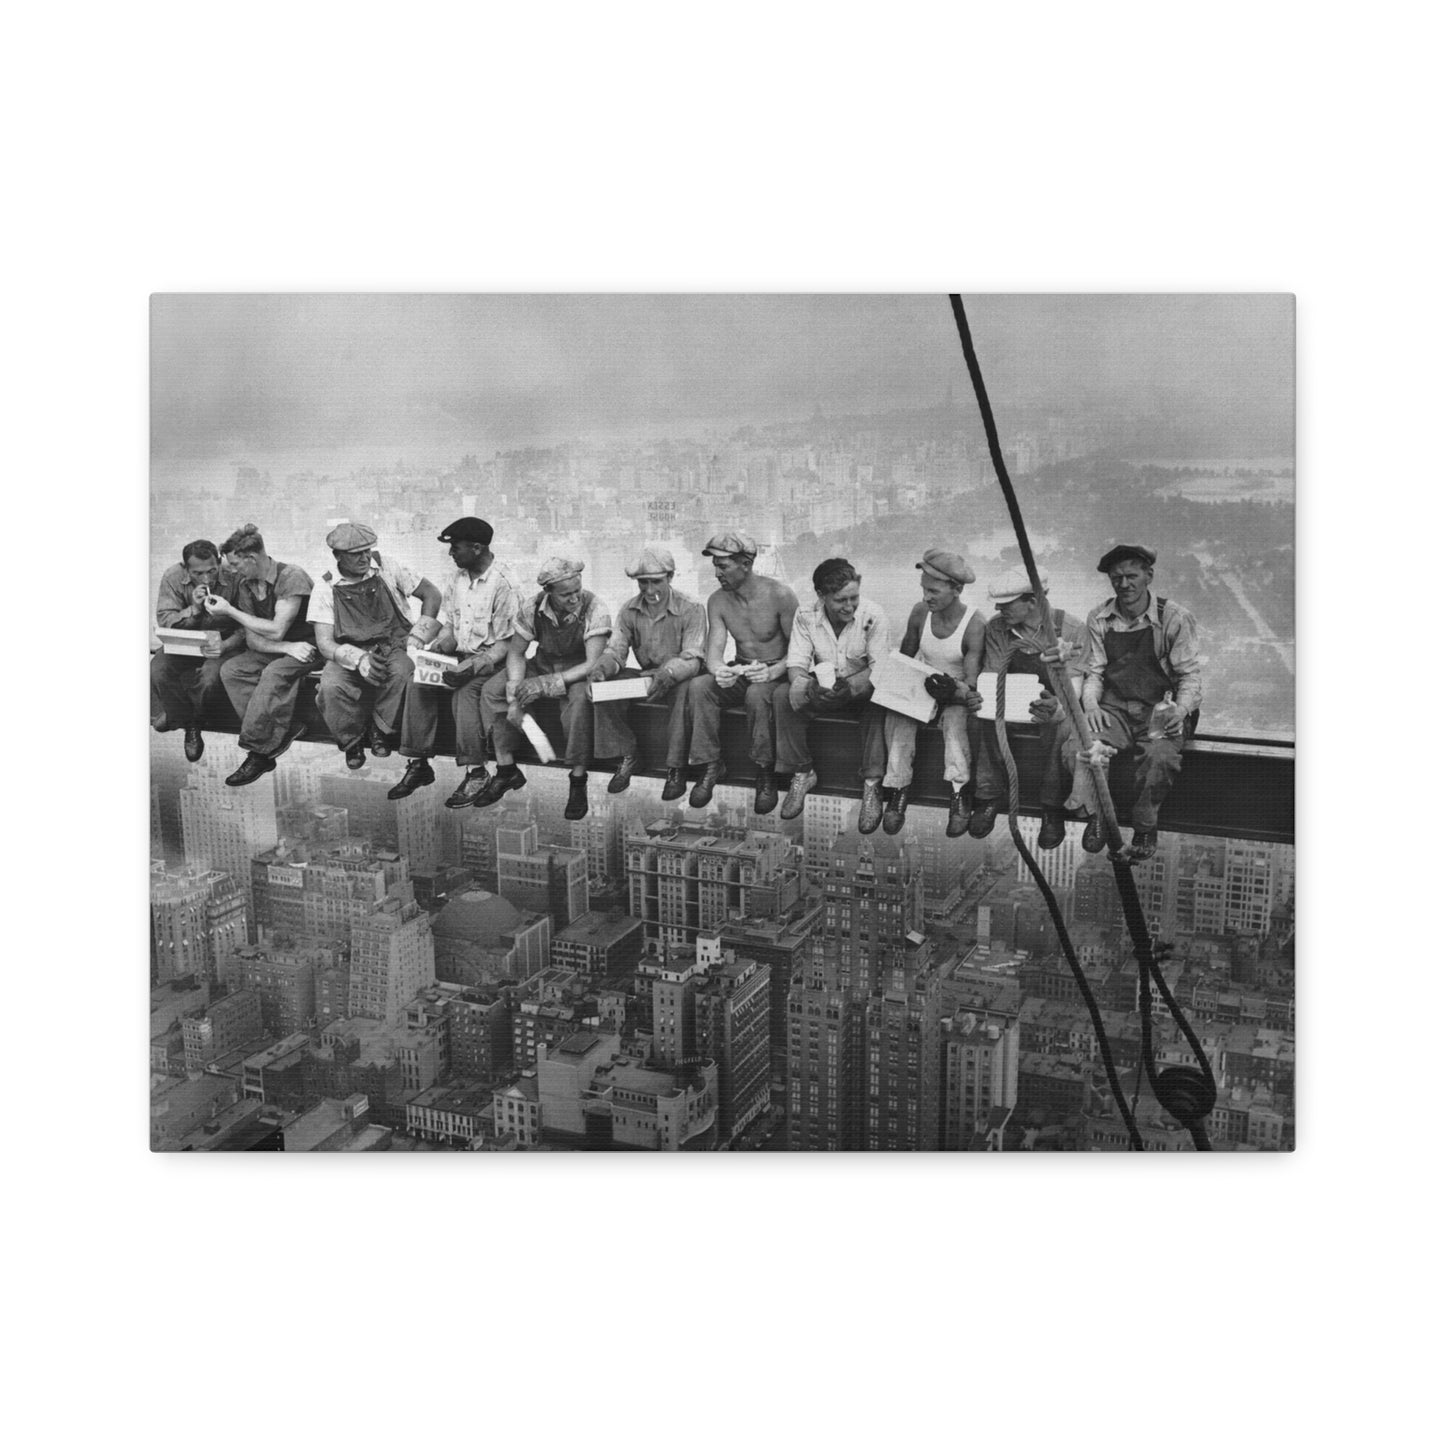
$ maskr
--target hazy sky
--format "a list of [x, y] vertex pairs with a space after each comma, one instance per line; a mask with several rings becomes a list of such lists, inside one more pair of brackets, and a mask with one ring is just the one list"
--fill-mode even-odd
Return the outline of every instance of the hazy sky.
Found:
[[[818, 405], [832, 415], [935, 405], [951, 382], [960, 401], [968, 397], [968, 381], [946, 296], [514, 295], [159, 295], [152, 303], [152, 440], [156, 458], [240, 456], [348, 446], [489, 451], [591, 431], [805, 417]], [[965, 303], [994, 405], [1114, 402], [1141, 409], [1159, 404], [1226, 441], [1231, 430], [1289, 438], [1293, 413], [1293, 301], [1288, 295], [965, 296]]]

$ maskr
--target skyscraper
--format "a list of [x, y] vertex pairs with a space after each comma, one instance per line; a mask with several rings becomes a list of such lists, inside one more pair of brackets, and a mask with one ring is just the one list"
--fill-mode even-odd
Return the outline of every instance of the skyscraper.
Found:
[[943, 1059], [942, 1147], [947, 1150], [967, 1150], [978, 1136], [998, 1138], [995, 1132], [1017, 1103], [1020, 1044], [1018, 1018], [1016, 1011], [964, 1010], [942, 1021]]
[[431, 918], [414, 903], [408, 883], [397, 885], [375, 909], [352, 924], [348, 1014], [398, 1024], [418, 991], [435, 981]]
[[497, 859], [498, 893], [526, 911], [546, 913], [558, 929], [569, 925], [588, 910], [586, 854], [577, 849], [540, 844], [536, 823], [522, 827], [499, 829], [497, 833]]
[[235, 878], [225, 872], [182, 869], [175, 872], [152, 872], [150, 883], [151, 903], [151, 946], [153, 983], [163, 983], [192, 974], [214, 984], [220, 978], [224, 960], [247, 940], [250, 911], [246, 895]]

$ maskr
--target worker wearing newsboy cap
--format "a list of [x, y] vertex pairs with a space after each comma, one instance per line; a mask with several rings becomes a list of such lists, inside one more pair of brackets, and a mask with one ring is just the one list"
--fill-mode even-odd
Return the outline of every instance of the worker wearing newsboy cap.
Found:
[[[706, 642], [707, 620], [704, 605], [672, 586], [676, 563], [669, 549], [648, 544], [624, 568], [636, 585], [636, 594], [622, 604], [603, 654], [588, 676], [591, 682], [640, 677], [649, 678], [648, 700], [669, 700], [667, 775], [661, 796], [667, 802], [683, 796], [690, 732], [686, 683], [701, 671]], [[637, 737], [627, 720], [627, 700], [593, 702], [595, 755], [599, 758], [621, 758], [607, 791], [618, 794], [626, 789], [639, 760]], [[627, 666], [629, 652], [638, 666]]]
[[[326, 662], [317, 690], [317, 704], [350, 769], [363, 767], [369, 726], [372, 755], [385, 758], [398, 746], [402, 708], [413, 667], [407, 644], [424, 645], [436, 637], [441, 594], [437, 586], [410, 568], [376, 552], [377, 533], [365, 524], [349, 522], [337, 526], [325, 537], [336, 563], [336, 576], [328, 570], [313, 590], [309, 610], [317, 648]], [[413, 622], [408, 599], [415, 597], [420, 602], [421, 616]]]
[[[1098, 570], [1108, 576], [1114, 596], [1088, 613], [1085, 671], [1081, 700], [1089, 736], [1116, 752], [1129, 750], [1135, 760], [1131, 855], [1139, 860], [1151, 856], [1157, 848], [1158, 809], [1181, 768], [1184, 743], [1193, 731], [1203, 693], [1196, 624], [1193, 614], [1180, 604], [1154, 595], [1152, 587], [1156, 551], [1142, 544], [1129, 542], [1114, 544], [1099, 560]], [[1062, 746], [1063, 762], [1075, 771], [1071, 802], [1090, 814], [1082, 845], [1090, 852], [1101, 851], [1106, 842], [1085, 760], [1070, 730]], [[1172, 696], [1173, 706], [1155, 724], [1155, 707]]]

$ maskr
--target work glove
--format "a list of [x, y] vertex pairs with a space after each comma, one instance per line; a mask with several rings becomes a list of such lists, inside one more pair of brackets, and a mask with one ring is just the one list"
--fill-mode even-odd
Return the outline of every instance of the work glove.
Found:
[[538, 679], [541, 695], [548, 698], [560, 698], [566, 695], [567, 685], [561, 674], [552, 673]]
[[943, 705], [947, 705], [955, 701], [959, 690], [959, 682], [952, 677], [938, 672], [925, 678], [924, 688], [929, 695]]
[[442, 674], [442, 679], [446, 686], [453, 689], [459, 689], [467, 684], [475, 675], [471, 662], [467, 660], [458, 663], [455, 669], [445, 670]]
[[1056, 721], [1062, 718], [1064, 711], [1062, 704], [1050, 694], [1042, 694], [1029, 705], [1030, 717], [1036, 722], [1042, 724]]

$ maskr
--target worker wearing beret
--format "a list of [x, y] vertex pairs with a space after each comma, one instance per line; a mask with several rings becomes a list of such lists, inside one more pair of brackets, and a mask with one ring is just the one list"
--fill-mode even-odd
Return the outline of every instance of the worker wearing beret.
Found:
[[[638, 591], [621, 606], [603, 654], [588, 676], [596, 683], [620, 677], [648, 677], [648, 699], [670, 698], [666, 781], [661, 796], [666, 802], [681, 797], [686, 788], [685, 773], [688, 758], [689, 720], [686, 683], [701, 671], [706, 643], [707, 619], [703, 604], [672, 587], [676, 561], [670, 551], [660, 546], [647, 546], [624, 569], [635, 582]], [[627, 701], [594, 702], [594, 755], [599, 758], [621, 758], [607, 791], [617, 794], [627, 789], [638, 761], [638, 740], [627, 720]], [[636, 659], [637, 668], [626, 666], [629, 653]]]
[[[374, 550], [378, 535], [366, 524], [346, 522], [333, 529], [325, 540], [336, 561], [337, 576], [325, 573], [312, 592], [309, 611], [317, 648], [326, 661], [317, 691], [318, 706], [350, 769], [362, 768], [369, 726], [372, 755], [385, 758], [398, 746], [403, 703], [414, 668], [406, 649], [410, 641], [424, 647], [437, 636], [441, 591], [427, 579]], [[409, 597], [419, 599], [422, 614], [414, 624], [410, 618]]]
[[[1203, 694], [1196, 621], [1189, 609], [1152, 593], [1155, 551], [1135, 542], [1114, 545], [1098, 562], [1098, 570], [1108, 576], [1114, 596], [1088, 613], [1087, 648], [1081, 701], [1090, 737], [1115, 751], [1132, 750], [1136, 761], [1132, 856], [1147, 859], [1157, 848], [1158, 809], [1181, 768], [1184, 742], [1192, 734]], [[1063, 763], [1075, 771], [1071, 802], [1090, 814], [1082, 845], [1090, 852], [1101, 851], [1106, 842], [1087, 776], [1088, 764], [1070, 732], [1063, 743]], [[1160, 724], [1160, 736], [1150, 737], [1154, 709], [1172, 693], [1173, 713]]]
[[[541, 590], [521, 605], [517, 612], [504, 670], [491, 677], [482, 690], [482, 714], [499, 767], [478, 798], [477, 806], [486, 807], [500, 800], [508, 791], [525, 786], [526, 780], [515, 761], [515, 752], [524, 739], [519, 728], [526, 710], [541, 697], [563, 698], [561, 718], [565, 741], [561, 757], [570, 769], [570, 790], [563, 817], [574, 822], [588, 814], [587, 771], [592, 749], [593, 713], [586, 680], [598, 663], [613, 629], [606, 605], [582, 586], [583, 561], [554, 555], [536, 574]], [[525, 654], [534, 641], [537, 649], [530, 659]]]
[[[920, 572], [921, 601], [913, 606], [899, 650], [934, 668], [924, 685], [939, 704], [937, 722], [944, 742], [944, 778], [952, 787], [947, 834], [956, 838], [966, 829], [969, 811], [967, 790], [971, 775], [969, 716], [982, 705], [976, 682], [982, 667], [985, 623], [975, 607], [962, 601], [962, 588], [975, 581], [975, 572], [961, 553], [932, 547], [915, 566]], [[919, 724], [914, 718], [889, 711], [885, 726], [889, 760], [884, 780], [883, 831], [894, 835], [904, 826]]]
[[[491, 551], [493, 528], [483, 519], [467, 515], [444, 528], [437, 540], [447, 544], [455, 569], [445, 585], [439, 617], [440, 629], [428, 649], [454, 657], [457, 665], [445, 674], [455, 731], [455, 760], [464, 770], [463, 778], [443, 805], [453, 810], [476, 806], [488, 781], [486, 728], [482, 718], [481, 694], [486, 682], [504, 668], [520, 594], [509, 572]], [[430, 759], [435, 755], [440, 709], [449, 698], [445, 689], [420, 683], [413, 678], [407, 686], [399, 752], [409, 760], [402, 779], [388, 791], [388, 798], [399, 799], [436, 780]]]
[[[704, 769], [688, 798], [691, 808], [706, 807], [724, 773], [720, 741], [721, 711], [726, 703], [741, 702], [747, 713], [750, 757], [756, 768], [754, 813], [769, 814], [778, 804], [779, 791], [774, 769], [785, 749], [778, 741], [779, 728], [796, 728], [799, 746], [806, 748], [805, 721], [787, 708], [775, 709], [774, 693], [787, 690], [787, 651], [799, 599], [788, 585], [753, 571], [759, 545], [747, 532], [729, 531], [712, 536], [702, 553], [712, 559], [718, 588], [707, 600], [708, 631], [704, 671], [688, 683], [692, 731], [690, 762]], [[734, 664], [723, 662], [727, 638], [732, 637], [736, 651]]]
[[[1026, 570], [1014, 567], [991, 582], [987, 591], [996, 613], [985, 625], [983, 671], [1000, 675], [1030, 675], [1039, 679], [1045, 690], [1030, 704], [1030, 715], [1039, 725], [1043, 770], [1039, 797], [1043, 816], [1037, 846], [1046, 850], [1058, 847], [1065, 837], [1065, 800], [1069, 787], [1059, 751], [1068, 726], [1064, 700], [1054, 695], [1049, 670], [1043, 658], [1042, 609]], [[981, 839], [991, 834], [1000, 806], [1007, 798], [1007, 780], [992, 718], [983, 716], [981, 722], [972, 812], [967, 823], [968, 835]], [[1053, 627], [1069, 677], [1082, 675], [1086, 635], [1084, 622], [1060, 609], [1053, 609]], [[1047, 605], [1048, 573], [1041, 572], [1038, 577], [1045, 594], [1041, 605]]]

